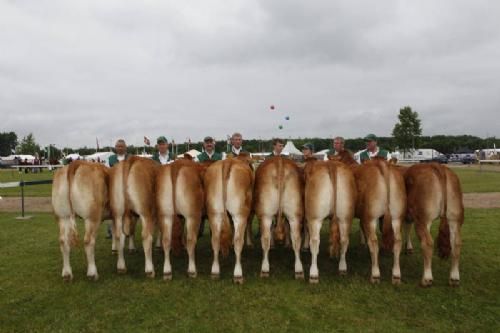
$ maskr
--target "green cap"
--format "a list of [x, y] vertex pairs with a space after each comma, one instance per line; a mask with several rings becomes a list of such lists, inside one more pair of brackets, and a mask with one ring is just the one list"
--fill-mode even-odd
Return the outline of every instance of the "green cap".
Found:
[[206, 136], [204, 139], [205, 144], [207, 142], [212, 142], [214, 141], [213, 137], [209, 136]]
[[168, 143], [168, 141], [166, 137], [165, 136], [161, 136], [157, 138], [157, 144], [164, 143]]
[[377, 137], [373, 134], [369, 134], [365, 136], [364, 140], [367, 141], [377, 141]]
[[302, 147], [302, 149], [307, 149], [311, 150], [312, 153], [314, 151], [314, 147], [312, 143], [305, 143]]

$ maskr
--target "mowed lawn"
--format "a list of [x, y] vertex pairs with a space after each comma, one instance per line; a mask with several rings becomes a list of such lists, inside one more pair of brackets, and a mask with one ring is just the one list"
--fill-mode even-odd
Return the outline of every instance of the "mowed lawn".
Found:
[[[464, 193], [479, 192], [500, 192], [500, 168], [493, 168], [480, 172], [478, 166], [462, 167], [451, 166], [452, 170], [457, 173], [461, 181], [462, 187]], [[16, 170], [0, 170], [0, 183], [5, 182], [19, 181], [22, 177], [25, 181], [30, 180], [43, 180], [52, 179], [54, 172], [45, 170], [41, 173], [34, 174], [30, 173], [20, 173]], [[51, 196], [51, 184], [42, 184], [44, 185], [25, 186], [25, 196], [30, 197], [44, 197]], [[12, 197], [13, 196], [20, 196], [21, 191], [19, 187], [13, 188], [0, 188], [0, 196]]]
[[[17, 214], [0, 213], [0, 332], [44, 331], [49, 332], [138, 332], [142, 331], [219, 332], [393, 332], [415, 331], [436, 332], [498, 332], [500, 328], [500, 209], [482, 210], [468, 209], [463, 230], [463, 242], [461, 266], [461, 287], [448, 287], [449, 262], [434, 258], [434, 286], [427, 289], [418, 286], [422, 270], [422, 259], [417, 241], [415, 255], [401, 255], [403, 285], [393, 287], [390, 282], [392, 257], [381, 256], [382, 282], [378, 285], [369, 284], [370, 260], [368, 250], [359, 245], [358, 225], [354, 224], [348, 256], [349, 275], [342, 277], [337, 274], [337, 260], [330, 260], [327, 255], [326, 222], [323, 228], [320, 259], [320, 284], [314, 285], [293, 279], [293, 256], [291, 250], [278, 247], [270, 253], [271, 276], [265, 280], [259, 277], [261, 254], [259, 242], [255, 249], [245, 249], [243, 257], [245, 285], [232, 284], [233, 255], [222, 261], [222, 279], [215, 281], [210, 279], [211, 255], [207, 229], [197, 248], [198, 277], [192, 280], [186, 276], [187, 256], [173, 257], [173, 280], [165, 283], [160, 276], [148, 280], [143, 273], [144, 261], [142, 251], [126, 255], [129, 272], [125, 275], [116, 274], [116, 256], [111, 253], [111, 242], [104, 238], [105, 230], [103, 225], [99, 231], [96, 257], [100, 278], [97, 282], [87, 281], [84, 252], [81, 245], [72, 251], [73, 283], [64, 283], [61, 278], [62, 261], [58, 241], [58, 230], [51, 214], [35, 214], [34, 219], [22, 221], [13, 219]], [[156, 273], [161, 272], [163, 255], [155, 252], [154, 257]], [[301, 254], [307, 277], [310, 261], [310, 254]], [[81, 240], [83, 235], [82, 223], [78, 223]]]

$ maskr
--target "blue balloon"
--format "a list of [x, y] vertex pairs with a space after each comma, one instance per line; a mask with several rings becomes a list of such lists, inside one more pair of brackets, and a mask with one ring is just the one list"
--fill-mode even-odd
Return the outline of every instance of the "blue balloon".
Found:
[[290, 120], [290, 118], [291, 117], [287, 116], [286, 115], [285, 120]]

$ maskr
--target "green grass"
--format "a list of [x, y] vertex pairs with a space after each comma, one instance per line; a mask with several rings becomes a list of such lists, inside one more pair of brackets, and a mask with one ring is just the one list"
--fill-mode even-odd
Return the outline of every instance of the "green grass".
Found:
[[464, 193], [479, 192], [500, 192], [500, 172], [492, 171], [484, 171], [480, 172], [477, 168], [451, 168], [459, 177], [462, 185], [462, 189]]
[[[45, 170], [41, 173], [21, 173], [14, 169], [0, 169], [0, 183], [7, 182], [20, 181], [21, 179], [25, 181], [38, 180], [49, 180], [53, 178], [53, 171], [49, 171]], [[25, 196], [38, 197], [44, 197], [51, 196], [51, 192], [52, 184], [44, 184], [40, 185], [26, 186], [24, 188]], [[21, 196], [21, 187], [14, 187], [12, 188], [0, 188], [0, 196], [13, 197], [17, 196]]]
[[[344, 278], [337, 274], [337, 262], [327, 258], [327, 241], [324, 227], [319, 261], [320, 283], [315, 285], [293, 279], [293, 257], [290, 250], [279, 247], [271, 252], [271, 277], [265, 280], [257, 276], [260, 268], [261, 250], [244, 250], [243, 261], [245, 284], [241, 286], [232, 284], [231, 276], [234, 260], [233, 255], [222, 261], [222, 275], [219, 281], [210, 280], [211, 250], [206, 231], [197, 248], [198, 279], [186, 278], [187, 256], [173, 257], [173, 281], [165, 282], [159, 277], [151, 281], [144, 276], [144, 261], [142, 252], [125, 255], [129, 272], [121, 277], [115, 272], [116, 256], [111, 254], [109, 240], [104, 239], [104, 226], [99, 231], [96, 256], [100, 279], [96, 283], [85, 279], [86, 267], [82, 246], [72, 251], [73, 283], [64, 283], [60, 276], [62, 266], [58, 243], [58, 230], [51, 214], [36, 214], [32, 220], [22, 221], [13, 219], [17, 214], [0, 213], [0, 332], [46, 331], [51, 332], [158, 331], [205, 332], [215, 331], [226, 332], [240, 331], [263, 332], [333, 332], [398, 332], [403, 331], [452, 332], [499, 332], [500, 297], [498, 281], [500, 277], [500, 250], [498, 241], [500, 232], [500, 209], [486, 210], [467, 210], [463, 233], [463, 244], [461, 266], [461, 287], [453, 288], [447, 286], [450, 262], [434, 258], [434, 287], [422, 290], [418, 285], [422, 269], [422, 261], [419, 248], [415, 241], [416, 252], [413, 256], [401, 255], [403, 285], [395, 287], [390, 284], [391, 258], [385, 255], [381, 259], [382, 283], [373, 286], [369, 282], [369, 255], [367, 250], [359, 246], [357, 227], [355, 222], [348, 254], [349, 274]], [[161, 273], [162, 255], [156, 252], [154, 258], [156, 271]], [[309, 272], [310, 254], [302, 254], [304, 269]], [[83, 227], [79, 222], [80, 237]]]

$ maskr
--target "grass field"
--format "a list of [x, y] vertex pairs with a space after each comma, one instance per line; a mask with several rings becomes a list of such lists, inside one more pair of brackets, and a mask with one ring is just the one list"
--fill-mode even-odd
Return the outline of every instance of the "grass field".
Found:
[[[500, 168], [491, 168], [486, 171], [479, 172], [478, 166], [473, 166], [469, 167], [452, 167], [453, 171], [455, 171], [461, 180], [463, 191], [464, 193], [479, 192], [500, 192]], [[24, 180], [41, 180], [52, 179], [53, 173], [45, 170], [43, 173], [33, 174], [21, 174], [15, 170], [0, 170], [0, 183], [3, 182], [20, 181], [22, 175]], [[34, 186], [25, 186], [25, 196], [41, 197], [50, 196], [51, 194], [51, 185], [38, 185]], [[20, 196], [20, 187], [14, 188], [0, 188], [0, 196]]]
[[[359, 247], [357, 222], [353, 229], [348, 256], [349, 274], [344, 278], [337, 274], [337, 261], [328, 259], [326, 233], [322, 235], [321, 254], [319, 259], [320, 283], [315, 285], [293, 279], [293, 257], [291, 250], [280, 248], [271, 251], [271, 276], [267, 279], [258, 278], [261, 254], [259, 249], [245, 250], [243, 257], [245, 284], [241, 286], [232, 284], [231, 274], [234, 261], [233, 255], [222, 261], [220, 281], [210, 280], [211, 251], [206, 231], [197, 248], [198, 279], [190, 279], [186, 276], [187, 256], [173, 257], [173, 280], [167, 283], [159, 277], [152, 280], [145, 278], [143, 253], [126, 255], [129, 272], [122, 276], [116, 274], [116, 256], [111, 254], [109, 240], [104, 239], [104, 226], [99, 232], [96, 257], [100, 278], [97, 282], [87, 281], [84, 252], [81, 246], [72, 251], [73, 283], [64, 283], [61, 278], [62, 260], [59, 252], [57, 227], [51, 214], [36, 214], [32, 220], [22, 221], [13, 219], [17, 214], [0, 213], [0, 254], [0, 332], [28, 332], [32, 331], [63, 332], [146, 331], [219, 332], [393, 332], [414, 331], [437, 332], [498, 332], [500, 328], [500, 287], [497, 282], [500, 277], [500, 209], [486, 210], [467, 210], [463, 233], [463, 242], [461, 266], [461, 287], [453, 288], [447, 286], [449, 262], [434, 258], [434, 287], [423, 290], [418, 284], [423, 269], [419, 246], [415, 242], [416, 252], [412, 256], [402, 255], [403, 284], [396, 287], [390, 284], [391, 258], [385, 255], [381, 259], [382, 283], [373, 286], [369, 282], [369, 255], [367, 249]], [[154, 258], [156, 271], [161, 273], [162, 255], [156, 252]], [[307, 276], [311, 255], [302, 254], [303, 262]], [[78, 228], [82, 237], [81, 222]]]

